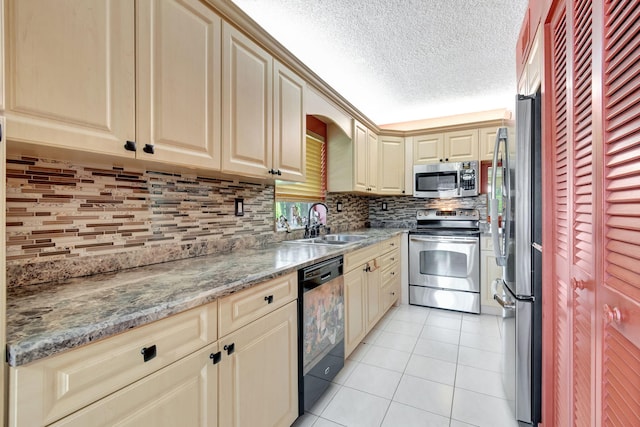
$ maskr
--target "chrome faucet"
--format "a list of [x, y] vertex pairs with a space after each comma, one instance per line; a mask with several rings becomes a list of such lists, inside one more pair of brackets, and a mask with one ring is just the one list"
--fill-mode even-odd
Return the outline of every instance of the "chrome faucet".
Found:
[[[317, 222], [315, 218], [313, 218], [314, 224], [312, 224], [312, 213], [315, 206], [319, 205], [324, 206], [326, 214], [328, 216], [328, 208], [326, 204], [319, 202], [311, 205], [308, 214], [307, 223], [305, 226], [305, 231], [304, 238], [313, 237], [317, 237], [320, 233], [320, 227], [326, 225], [321, 223], [316, 223]], [[325, 217], [325, 223], [326, 221], [326, 215]]]

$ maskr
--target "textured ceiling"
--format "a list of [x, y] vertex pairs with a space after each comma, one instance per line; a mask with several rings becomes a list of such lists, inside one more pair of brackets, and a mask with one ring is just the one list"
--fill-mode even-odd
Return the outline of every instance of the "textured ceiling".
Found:
[[516, 91], [515, 48], [519, 30], [528, 0], [232, 0], [244, 11], [284, 46], [377, 125], [503, 108], [512, 110]]

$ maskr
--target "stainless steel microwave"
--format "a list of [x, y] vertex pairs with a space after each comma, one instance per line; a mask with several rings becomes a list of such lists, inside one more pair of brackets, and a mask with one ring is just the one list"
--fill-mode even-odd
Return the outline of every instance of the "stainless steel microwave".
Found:
[[447, 198], [477, 196], [479, 185], [479, 165], [478, 161], [470, 161], [466, 162], [459, 162], [443, 163], [424, 165], [414, 165], [414, 183], [413, 196], [420, 198]]

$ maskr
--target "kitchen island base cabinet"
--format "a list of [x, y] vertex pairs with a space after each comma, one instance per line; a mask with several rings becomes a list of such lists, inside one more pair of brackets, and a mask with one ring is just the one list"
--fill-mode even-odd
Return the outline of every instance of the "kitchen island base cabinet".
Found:
[[227, 427], [288, 427], [294, 422], [298, 415], [297, 305], [294, 301], [227, 336], [220, 341], [223, 359], [220, 365], [219, 412], [219, 425]]
[[214, 427], [218, 425], [217, 403], [218, 381], [218, 366], [214, 364], [211, 356], [218, 352], [217, 342], [159, 371], [108, 397], [51, 425], [57, 427], [72, 427], [101, 426], [108, 427], [116, 425], [126, 427], [173, 427], [177, 426]]

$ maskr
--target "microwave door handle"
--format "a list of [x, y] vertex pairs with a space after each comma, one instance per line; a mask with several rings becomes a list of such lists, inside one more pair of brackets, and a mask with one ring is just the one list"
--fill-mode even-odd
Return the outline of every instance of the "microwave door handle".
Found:
[[[499, 218], [498, 205], [498, 200], [496, 196], [498, 163], [499, 154], [501, 143], [504, 142], [505, 148], [505, 151], [507, 146], [506, 135], [507, 137], [507, 128], [501, 127], [497, 129], [492, 165], [491, 194], [490, 206], [491, 224], [491, 231], [494, 249], [494, 253], [496, 258], [496, 262], [498, 266], [504, 266], [506, 263], [506, 255], [503, 250], [500, 240], [498, 218]], [[503, 193], [503, 210], [506, 211], [505, 196]], [[506, 152], [504, 157], [508, 157], [508, 152]], [[503, 222], [506, 224], [506, 218], [503, 218]]]

